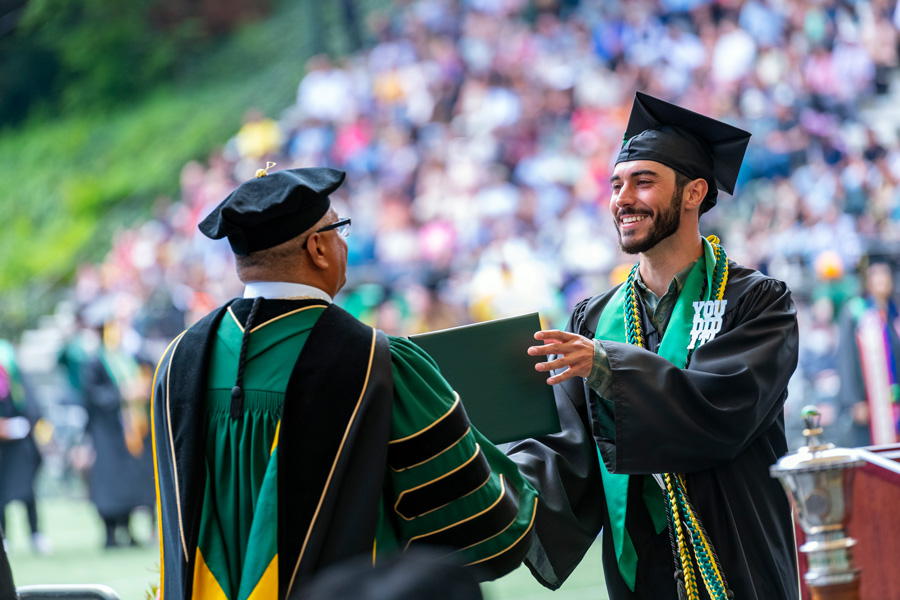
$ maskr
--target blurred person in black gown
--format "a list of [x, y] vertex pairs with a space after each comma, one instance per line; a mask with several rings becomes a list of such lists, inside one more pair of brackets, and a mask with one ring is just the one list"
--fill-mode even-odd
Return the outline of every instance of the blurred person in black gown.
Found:
[[90, 441], [90, 452], [82, 451], [82, 467], [87, 469], [87, 481], [89, 496], [104, 523], [106, 548], [138, 544], [131, 530], [131, 513], [138, 507], [154, 508], [155, 500], [147, 405], [149, 398], [149, 375], [135, 359], [117, 348], [115, 329], [111, 324], [101, 324], [95, 327], [84, 327], [65, 347], [60, 359], [87, 412], [86, 433]]
[[12, 344], [5, 340], [0, 340], [0, 529], [6, 532], [6, 506], [12, 501], [21, 501], [25, 506], [31, 534], [32, 549], [39, 554], [48, 554], [51, 548], [49, 540], [40, 532], [34, 487], [34, 483], [42, 459], [33, 434], [35, 425], [40, 421], [40, 410], [21, 373]]

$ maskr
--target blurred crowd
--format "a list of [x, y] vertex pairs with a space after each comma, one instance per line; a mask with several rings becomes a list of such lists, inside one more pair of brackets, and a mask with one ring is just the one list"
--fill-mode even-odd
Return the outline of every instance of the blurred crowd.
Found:
[[[636, 89], [735, 124], [753, 133], [735, 197], [721, 197], [717, 207], [701, 219], [701, 231], [719, 235], [731, 259], [787, 281], [797, 302], [801, 326], [801, 363], [794, 378], [787, 416], [791, 446], [801, 445], [799, 407], [816, 403], [834, 441], [864, 445], [868, 417], [858, 406], [866, 394], [850, 388], [838, 347], [856, 344], [849, 306], [874, 308], [894, 328], [893, 286], [884, 302], [871, 300], [864, 273], [874, 256], [889, 267], [900, 245], [900, 143], [898, 139], [898, 14], [895, 0], [397, 0], [391, 10], [367, 20], [372, 43], [340, 60], [321, 55], [309, 59], [294, 102], [275, 117], [249, 107], [236, 135], [206, 160], [183, 166], [179, 197], [158, 199], [152, 220], [118, 232], [104, 262], [80, 267], [67, 311], [71, 330], [102, 327], [104, 344], [142, 365], [153, 364], [173, 337], [217, 305], [241, 292], [226, 241], [213, 242], [200, 235], [196, 224], [239, 183], [273, 160], [276, 169], [329, 165], [347, 171], [347, 182], [334, 199], [342, 216], [351, 216], [348, 285], [337, 302], [365, 321], [398, 336], [537, 310], [548, 326], [563, 326], [574, 303], [623, 280], [634, 258], [620, 254], [608, 209], [609, 179]], [[896, 396], [896, 368], [888, 378]]]
[[873, 109], [891, 104], [890, 83], [899, 61], [893, 2], [670, 0], [651, 2], [499, 2], [422, 0], [399, 3], [387, 17], [370, 22], [377, 40], [371, 48], [335, 62], [323, 55], [310, 58], [295, 101], [276, 120], [250, 108], [237, 135], [207, 161], [184, 166], [179, 200], [160, 200], [155, 220], [119, 234], [106, 262], [84, 267], [77, 281], [78, 306], [109, 302], [125, 329], [152, 338], [161, 324], [171, 324], [163, 339], [182, 327], [170, 304], [190, 322], [238, 290], [224, 243], [212, 244], [198, 234], [195, 224], [234, 187], [271, 159], [281, 168], [327, 164], [349, 172], [340, 208], [355, 219], [350, 246], [351, 284], [343, 301], [368, 319], [400, 334], [431, 328], [437, 323], [477, 320], [537, 309], [550, 323], [559, 323], [573, 302], [615, 280], [629, 259], [617, 252], [614, 227], [606, 215], [609, 176], [634, 91], [639, 89], [742, 126], [754, 133], [737, 194], [704, 218], [704, 229], [721, 235], [732, 258], [787, 280], [802, 295], [817, 284], [814, 266], [824, 251], [838, 252], [828, 276], [851, 274], [874, 243], [899, 242], [897, 180], [900, 175], [896, 120], [883, 120]]

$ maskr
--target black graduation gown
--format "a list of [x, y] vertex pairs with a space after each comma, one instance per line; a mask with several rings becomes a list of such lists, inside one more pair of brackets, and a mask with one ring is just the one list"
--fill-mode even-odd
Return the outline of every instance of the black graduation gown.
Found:
[[[24, 438], [13, 440], [0, 440], [0, 509], [10, 502], [16, 500], [26, 502], [34, 501], [34, 481], [42, 461], [42, 457], [33, 436], [32, 430]], [[0, 418], [26, 417], [32, 427], [40, 418], [40, 410], [27, 385], [23, 381], [22, 389], [25, 395], [21, 408], [14, 399], [11, 393], [0, 399]]]
[[148, 470], [146, 461], [152, 450], [148, 444], [141, 457], [135, 457], [128, 450], [122, 418], [122, 398], [117, 384], [110, 375], [100, 356], [95, 356], [86, 360], [80, 367], [81, 390], [88, 415], [86, 430], [91, 436], [95, 458], [88, 475], [89, 498], [102, 518], [114, 518], [126, 515], [135, 508], [141, 506], [153, 507], [155, 500], [155, 493], [152, 470]]
[[[597, 425], [597, 396], [576, 377], [554, 387], [563, 432], [514, 444], [508, 452], [540, 494], [535, 543], [526, 561], [536, 578], [549, 588], [557, 589], [575, 568], [602, 528], [603, 567], [611, 600], [676, 598], [675, 565], [667, 531], [656, 534], [641, 496], [643, 476], [629, 479], [627, 525], [638, 556], [635, 592], [627, 588], [616, 563], [597, 455], [598, 446], [609, 472], [635, 474], [673, 472], [686, 473], [687, 490], [717, 552], [730, 590], [741, 600], [795, 599], [799, 594], [794, 535], [789, 502], [777, 479], [769, 477], [769, 466], [787, 452], [782, 415], [788, 381], [797, 363], [798, 335], [795, 308], [786, 284], [730, 262], [729, 278], [724, 297], [728, 302], [719, 334], [695, 351], [687, 368], [682, 370], [650, 351], [622, 343], [603, 341], [612, 371], [612, 394], [615, 407], [615, 441], [603, 438]], [[579, 303], [566, 329], [592, 338], [599, 314], [616, 289]], [[645, 334], [653, 350], [660, 340], [644, 318]]]

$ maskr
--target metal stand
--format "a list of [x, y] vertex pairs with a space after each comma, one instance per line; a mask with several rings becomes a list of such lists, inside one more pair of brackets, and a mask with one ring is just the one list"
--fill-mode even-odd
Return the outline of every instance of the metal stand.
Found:
[[823, 432], [818, 425], [818, 411], [813, 407], [806, 407], [803, 412], [806, 428], [803, 433], [807, 440], [807, 446], [782, 458], [770, 468], [770, 474], [780, 479], [785, 489], [793, 499], [799, 521], [807, 540], [799, 549], [808, 558], [808, 569], [804, 577], [813, 600], [860, 600], [860, 570], [854, 563], [851, 549], [857, 542], [846, 534], [846, 525], [850, 515], [850, 495], [855, 469], [865, 463], [854, 451], [836, 448], [831, 444], [822, 444], [817, 437]]

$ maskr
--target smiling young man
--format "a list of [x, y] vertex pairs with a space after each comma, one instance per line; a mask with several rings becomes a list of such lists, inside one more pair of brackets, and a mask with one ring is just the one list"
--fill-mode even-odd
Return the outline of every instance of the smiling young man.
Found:
[[769, 476], [768, 467], [787, 451], [782, 418], [787, 384], [797, 362], [797, 327], [795, 310], [786, 284], [729, 261], [719, 240], [700, 236], [699, 216], [715, 205], [718, 189], [732, 193], [749, 136], [747, 132], [638, 92], [611, 181], [610, 209], [622, 250], [639, 258], [624, 284], [577, 304], [565, 331], [540, 331], [534, 337], [544, 343], [528, 350], [531, 355], [552, 355], [552, 361], [537, 364], [537, 370], [550, 371], [563, 427], [562, 433], [519, 443], [507, 451], [541, 495], [534, 544], [526, 561], [539, 581], [554, 589], [562, 585], [602, 529], [603, 563], [611, 600], [695, 598], [788, 599], [799, 595], [790, 505], [778, 481]]
[[448, 560], [468, 566], [478, 578], [493, 579], [517, 567], [529, 546], [537, 499], [512, 462], [470, 425], [460, 400], [429, 356], [411, 342], [371, 328], [333, 304], [333, 298], [346, 283], [348, 219], [340, 219], [329, 198], [346, 176], [336, 169], [312, 168], [260, 173], [241, 185], [200, 223], [201, 232], [214, 240], [228, 237], [245, 294], [215, 310], [176, 339], [165, 352], [155, 376], [152, 423], [161, 545], [161, 597], [165, 600], [250, 600], [298, 598], [304, 585], [325, 568], [355, 557], [375, 566], [408, 549], [440, 547]]

